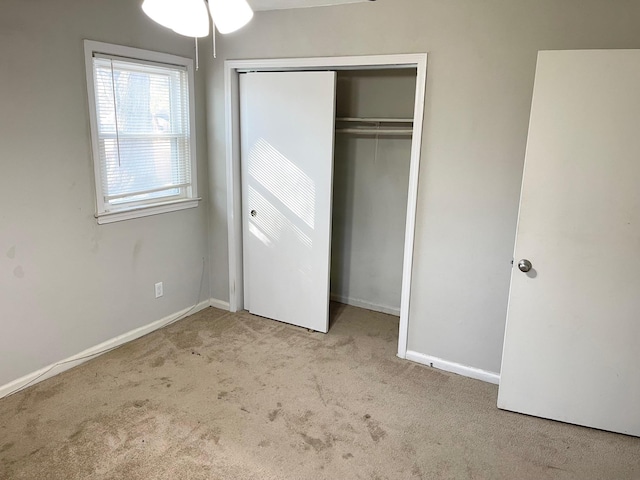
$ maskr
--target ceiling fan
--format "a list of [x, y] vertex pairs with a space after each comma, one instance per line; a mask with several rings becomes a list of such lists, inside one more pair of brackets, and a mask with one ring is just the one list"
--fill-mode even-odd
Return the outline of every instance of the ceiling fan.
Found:
[[144, 0], [142, 7], [143, 11], [152, 19], [158, 23], [182, 35], [198, 38], [209, 36], [209, 12], [213, 21], [214, 27], [222, 34], [231, 33], [245, 26], [253, 17], [253, 10], [268, 10], [326, 6], [350, 3], [356, 3], [376, 0], [251, 0], [251, 6], [247, 0]]
[[253, 10], [246, 0], [187, 0], [144, 0], [142, 8], [146, 15], [159, 24], [172, 30], [181, 35], [197, 38], [209, 36], [209, 13], [213, 21], [214, 28], [223, 34], [231, 33], [245, 26], [253, 16]]

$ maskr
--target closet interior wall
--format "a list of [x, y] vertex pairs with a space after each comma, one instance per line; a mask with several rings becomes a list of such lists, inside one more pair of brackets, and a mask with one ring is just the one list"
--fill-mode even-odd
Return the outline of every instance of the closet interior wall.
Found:
[[[332, 300], [399, 316], [402, 282], [402, 273], [411, 150], [411, 135], [381, 135], [340, 132], [345, 126], [351, 130], [352, 123], [339, 122], [340, 118], [412, 119], [415, 112], [416, 69], [339, 71], [337, 82], [337, 129], [335, 143], [331, 277], [331, 296]], [[356, 126], [370, 130], [378, 127], [372, 123], [361, 123]], [[403, 129], [411, 128], [411, 124], [402, 124]]]

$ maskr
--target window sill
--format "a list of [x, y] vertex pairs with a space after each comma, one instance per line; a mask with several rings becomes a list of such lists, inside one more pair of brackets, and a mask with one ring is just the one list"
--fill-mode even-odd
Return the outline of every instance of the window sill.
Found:
[[96, 215], [98, 224], [105, 224], [149, 216], [176, 211], [197, 207], [201, 198], [187, 199], [141, 207], [136, 207], [109, 212], [103, 212]]

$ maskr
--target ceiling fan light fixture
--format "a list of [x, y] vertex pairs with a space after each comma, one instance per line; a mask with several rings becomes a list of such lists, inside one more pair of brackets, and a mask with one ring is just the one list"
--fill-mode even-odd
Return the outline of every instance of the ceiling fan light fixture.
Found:
[[206, 4], [204, 0], [180, 0], [180, 14], [176, 17], [172, 29], [177, 33], [186, 36], [200, 38], [209, 36], [209, 19]]
[[254, 12], [246, 0], [209, 0], [209, 10], [216, 28], [221, 34], [225, 34], [233, 32], [243, 27], [253, 18]]
[[203, 0], [144, 0], [142, 8], [146, 15], [156, 22], [163, 26], [171, 29], [178, 34], [190, 37], [205, 37], [209, 35], [209, 21], [206, 4]]

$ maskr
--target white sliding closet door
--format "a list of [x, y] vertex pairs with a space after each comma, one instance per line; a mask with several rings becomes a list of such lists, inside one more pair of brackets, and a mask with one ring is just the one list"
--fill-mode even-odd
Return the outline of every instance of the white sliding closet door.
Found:
[[510, 296], [498, 404], [500, 408], [585, 426], [640, 436], [640, 263], [640, 50], [540, 52], [534, 90]]
[[336, 79], [336, 72], [269, 72], [240, 75], [243, 220], [245, 305], [251, 313], [326, 333], [329, 325], [329, 283]]

